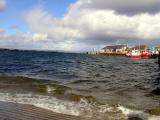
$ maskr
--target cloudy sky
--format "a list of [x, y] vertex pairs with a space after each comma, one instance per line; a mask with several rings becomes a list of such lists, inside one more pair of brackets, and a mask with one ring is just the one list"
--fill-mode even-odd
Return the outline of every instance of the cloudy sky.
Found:
[[89, 51], [95, 49], [99, 49], [107, 45], [118, 44], [126, 44], [128, 40], [129, 45], [143, 44], [154, 45], [160, 44], [160, 0], [105, 0], [0, 0], [0, 48], [6, 48], [29, 49], [47, 50], [70, 51]]

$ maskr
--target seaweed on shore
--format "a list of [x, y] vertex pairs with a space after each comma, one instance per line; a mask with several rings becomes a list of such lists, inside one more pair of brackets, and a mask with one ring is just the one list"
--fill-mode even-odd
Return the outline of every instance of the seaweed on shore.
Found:
[[160, 95], [160, 88], [158, 87], [152, 91], [153, 94]]
[[157, 108], [153, 109], [149, 109], [145, 111], [151, 115], [153, 115], [160, 116], [160, 108]]
[[69, 100], [76, 102], [80, 102], [81, 99], [83, 99], [87, 100], [87, 102], [91, 103], [96, 101], [95, 97], [91, 96], [87, 96], [77, 95], [72, 93], [72, 94], [69, 95]]

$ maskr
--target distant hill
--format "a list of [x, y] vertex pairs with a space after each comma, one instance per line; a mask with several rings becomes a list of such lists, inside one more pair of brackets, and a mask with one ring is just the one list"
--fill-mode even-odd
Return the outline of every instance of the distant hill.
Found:
[[0, 51], [23, 51], [25, 50], [15, 49], [4, 48], [0, 48]]
[[49, 50], [35, 50], [31, 49], [33, 50], [21, 49], [16, 49], [4, 48], [0, 48], [0, 51], [21, 51], [25, 52], [23, 51], [28, 52], [26, 51], [30, 52], [28, 51], [33, 52], [50, 52], [63, 53], [81, 53], [79, 52], [71, 52], [63, 51]]

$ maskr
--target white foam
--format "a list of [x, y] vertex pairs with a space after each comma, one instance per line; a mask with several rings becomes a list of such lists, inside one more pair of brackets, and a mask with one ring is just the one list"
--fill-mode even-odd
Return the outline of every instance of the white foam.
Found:
[[47, 87], [46, 92], [50, 93], [55, 91], [57, 89], [54, 87], [49, 86], [51, 85], [47, 85]]
[[[79, 103], [68, 101], [58, 99], [54, 97], [48, 96], [39, 95], [27, 94], [16, 94], [4, 93], [0, 93], [0, 101], [7, 102], [11, 102], [25, 104], [30, 104], [39, 107], [44, 108], [50, 110], [54, 112], [66, 114], [71, 115], [79, 116], [83, 116], [92, 117], [94, 113], [94, 104], [89, 104], [86, 100], [82, 99], [81, 100]], [[100, 113], [104, 111], [103, 109], [97, 109]]]
[[0, 101], [9, 102], [19, 103], [24, 104], [29, 104], [39, 107], [51, 110], [58, 113], [63, 113], [71, 115], [79, 116], [81, 114], [80, 110], [81, 106], [84, 106], [85, 104], [86, 103], [82, 103], [82, 102], [78, 104], [76, 104], [73, 102], [71, 102], [60, 100], [56, 98], [48, 96], [37, 95], [27, 94], [14, 94], [4, 93], [0, 93]]
[[129, 109], [122, 106], [119, 106], [118, 109], [122, 111], [124, 115], [128, 117], [131, 116], [136, 116], [144, 120], [160, 120], [160, 116], [156, 116], [152, 115], [149, 114], [144, 112], [145, 111], [133, 110]]
[[4, 93], [0, 93], [0, 101], [5, 102], [11, 102], [23, 104], [27, 104], [34, 105], [34, 106], [50, 110], [54, 112], [60, 113], [77, 116], [95, 117], [95, 116], [100, 118], [102, 117], [103, 119], [103, 115], [108, 112], [115, 112], [120, 110], [123, 114], [127, 117], [131, 115], [135, 115], [143, 119], [144, 120], [160, 120], [160, 116], [152, 116], [142, 111], [139, 111], [128, 109], [122, 106], [117, 107], [119, 108], [112, 107], [106, 104], [107, 105], [99, 105], [92, 103], [88, 103], [86, 100], [82, 99], [78, 103], [64, 100], [61, 100], [54, 97], [41, 95], [25, 94], [16, 94]]

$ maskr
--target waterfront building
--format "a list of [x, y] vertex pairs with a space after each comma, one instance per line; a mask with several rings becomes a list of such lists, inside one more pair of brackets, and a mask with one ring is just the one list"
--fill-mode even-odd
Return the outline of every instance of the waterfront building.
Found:
[[107, 46], [103, 48], [100, 52], [103, 53], [117, 53], [126, 54], [128, 49], [127, 45], [114, 45], [112, 46]]

